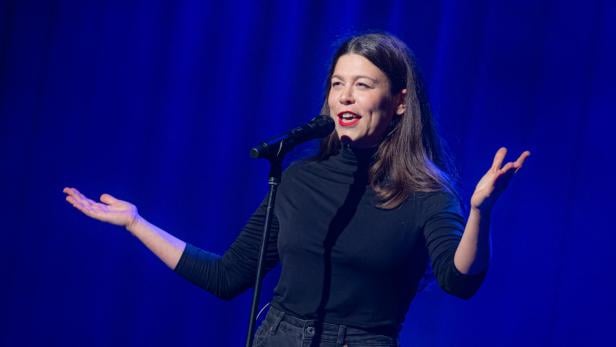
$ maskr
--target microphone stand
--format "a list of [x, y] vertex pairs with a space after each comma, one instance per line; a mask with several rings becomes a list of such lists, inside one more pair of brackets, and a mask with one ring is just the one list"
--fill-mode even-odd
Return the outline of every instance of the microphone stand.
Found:
[[271, 228], [273, 208], [274, 208], [277, 189], [280, 182], [282, 170], [282, 160], [284, 153], [278, 151], [278, 155], [273, 155], [267, 158], [270, 164], [270, 168], [268, 181], [269, 189], [267, 200], [267, 204], [264, 227], [258, 262], [250, 315], [248, 330], [246, 340], [246, 347], [252, 347], [254, 328], [259, 302], [262, 281], [262, 277], [264, 258]]
[[270, 231], [277, 189], [281, 179], [282, 169], [282, 161], [286, 153], [298, 144], [311, 139], [325, 136], [332, 132], [335, 126], [333, 120], [328, 116], [321, 115], [314, 118], [305, 125], [292, 129], [289, 133], [281, 137], [276, 138], [272, 141], [263, 143], [251, 149], [250, 156], [253, 158], [261, 158], [268, 159], [270, 166], [269, 177], [268, 181], [269, 189], [263, 234], [259, 256], [253, 296], [250, 314], [250, 318], [246, 340], [246, 347], [252, 347], [254, 330], [260, 295], [262, 281], [263, 263]]

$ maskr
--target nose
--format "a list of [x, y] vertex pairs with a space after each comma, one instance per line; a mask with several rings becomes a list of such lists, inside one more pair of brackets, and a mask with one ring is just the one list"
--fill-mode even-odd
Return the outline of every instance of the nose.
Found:
[[354, 103], [355, 101], [353, 94], [352, 88], [350, 87], [345, 87], [340, 93], [339, 98], [339, 102], [344, 105], [348, 105]]

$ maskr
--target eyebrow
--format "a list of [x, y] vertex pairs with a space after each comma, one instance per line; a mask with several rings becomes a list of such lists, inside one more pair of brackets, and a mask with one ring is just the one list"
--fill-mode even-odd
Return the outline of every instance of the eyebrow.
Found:
[[[376, 83], [377, 82], [379, 82], [379, 80], [368, 76], [362, 75], [355, 75], [357, 76], [352, 76], [351, 80], [352, 79], [358, 79], [363, 78], [368, 79]], [[339, 75], [335, 74], [330, 78], [337, 78], [343, 80], [345, 79]]]

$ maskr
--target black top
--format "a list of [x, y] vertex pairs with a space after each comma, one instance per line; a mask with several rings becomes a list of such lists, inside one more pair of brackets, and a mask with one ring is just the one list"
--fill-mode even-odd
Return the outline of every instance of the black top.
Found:
[[[427, 193], [416, 193], [395, 209], [388, 210], [377, 208], [375, 194], [368, 184], [367, 171], [373, 151], [357, 150], [346, 147], [339, 153], [323, 161], [303, 161], [290, 166], [284, 173], [279, 188], [265, 266], [268, 271], [280, 261], [281, 273], [271, 305], [306, 319], [318, 318], [328, 322], [366, 328], [383, 328], [398, 331], [426, 268], [429, 258], [438, 283], [447, 292], [463, 298], [469, 298], [477, 291], [485, 275], [463, 275], [454, 267], [453, 258], [464, 228], [459, 201], [450, 194], [441, 192]], [[175, 271], [201, 287], [222, 298], [231, 298], [254, 285], [256, 267], [265, 215], [265, 201], [252, 216], [238, 237], [222, 257], [187, 244]]]

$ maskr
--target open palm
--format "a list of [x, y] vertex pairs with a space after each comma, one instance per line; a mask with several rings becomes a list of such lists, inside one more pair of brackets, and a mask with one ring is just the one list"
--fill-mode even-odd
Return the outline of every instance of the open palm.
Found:
[[76, 188], [63, 188], [63, 192], [67, 194], [66, 199], [73, 206], [88, 216], [98, 220], [116, 225], [127, 226], [131, 224], [136, 218], [138, 214], [136, 206], [126, 201], [117, 199], [108, 194], [102, 194], [100, 198], [100, 203], [92, 200], [83, 195]]
[[488, 210], [492, 208], [497, 199], [507, 187], [513, 176], [523, 165], [524, 161], [530, 156], [530, 151], [525, 151], [519, 156], [515, 162], [509, 162], [504, 165], [502, 164], [507, 153], [506, 147], [501, 147], [496, 153], [491, 167], [479, 181], [471, 198], [471, 207], [481, 210]]

